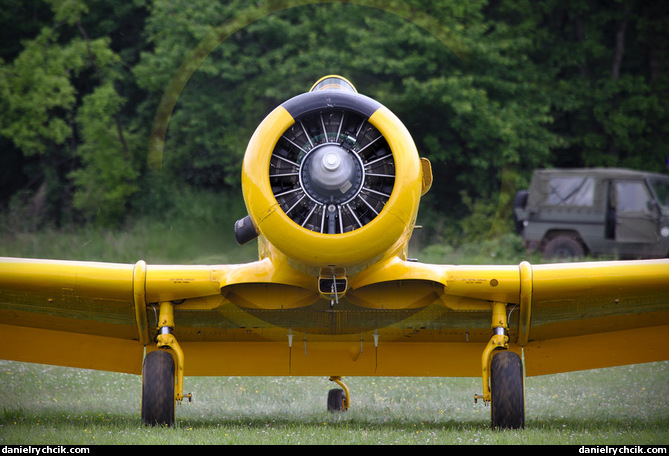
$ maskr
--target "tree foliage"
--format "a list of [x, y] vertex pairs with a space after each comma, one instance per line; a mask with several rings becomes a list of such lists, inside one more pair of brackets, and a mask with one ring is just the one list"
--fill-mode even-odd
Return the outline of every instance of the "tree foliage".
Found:
[[531, 23], [541, 33], [535, 33], [536, 43], [529, 56], [538, 68], [547, 72], [554, 121], [550, 128], [559, 134], [562, 141], [553, 164], [565, 166], [621, 166], [658, 171], [667, 170], [667, 105], [669, 74], [669, 62], [667, 50], [669, 34], [666, 25], [669, 14], [669, 6], [666, 2], [616, 1], [608, 5], [582, 0], [510, 3], [505, 14], [519, 17], [533, 17]]
[[[607, 4], [581, 0], [533, 2], [359, 0], [350, 2], [276, 1], [140, 0], [121, 2], [82, 0], [10, 1], [11, 15], [0, 16], [17, 38], [0, 53], [0, 131], [8, 173], [3, 174], [2, 204], [8, 208], [46, 196], [48, 211], [41, 211], [44, 220], [81, 220], [108, 225], [122, 222], [126, 214], [156, 207], [150, 194], [169, 195], [160, 187], [189, 185], [225, 191], [238, 188], [241, 162], [248, 139], [259, 122], [275, 106], [304, 91], [320, 76], [336, 72], [352, 80], [360, 92], [381, 101], [400, 117], [412, 133], [421, 154], [432, 161], [436, 181], [424, 202], [427, 222], [444, 232], [468, 230], [509, 203], [512, 192], [526, 184], [533, 168], [556, 166], [621, 166], [658, 171], [666, 170], [669, 57], [666, 24], [669, 8], [661, 2], [620, 0]], [[467, 223], [456, 222], [475, 213]]]

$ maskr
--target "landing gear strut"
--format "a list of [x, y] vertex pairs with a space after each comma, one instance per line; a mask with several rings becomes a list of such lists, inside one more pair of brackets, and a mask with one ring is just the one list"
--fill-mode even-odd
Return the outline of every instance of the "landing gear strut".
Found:
[[506, 305], [496, 301], [493, 305], [492, 322], [493, 336], [482, 354], [482, 369], [483, 395], [475, 395], [475, 402], [481, 398], [486, 405], [491, 403], [491, 422], [493, 429], [524, 429], [525, 419], [523, 368], [519, 355], [507, 350], [508, 346]]
[[342, 382], [340, 377], [337, 376], [333, 376], [329, 379], [339, 385], [344, 389], [331, 389], [328, 394], [327, 410], [330, 412], [344, 411], [348, 410], [350, 403], [350, 398], [349, 391], [345, 384]]
[[170, 426], [174, 425], [174, 418], [175, 402], [180, 402], [185, 398], [191, 400], [191, 394], [183, 395], [183, 374], [184, 358], [183, 353], [172, 332], [174, 326], [173, 303], [169, 302], [160, 303], [159, 333], [156, 339], [159, 350], [148, 353], [143, 363], [142, 382], [142, 403], [141, 412], [143, 424], [151, 426], [159, 425]]

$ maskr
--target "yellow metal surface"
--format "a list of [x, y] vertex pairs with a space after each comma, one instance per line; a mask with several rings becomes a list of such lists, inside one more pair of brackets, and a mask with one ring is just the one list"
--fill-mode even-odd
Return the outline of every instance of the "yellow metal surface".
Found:
[[0, 262], [0, 323], [11, 325], [133, 340], [138, 340], [133, 272], [134, 265], [83, 262], [2, 258]]
[[660, 325], [669, 323], [669, 260], [572, 263], [545, 265], [533, 265], [532, 270], [532, 314], [528, 340], [543, 340], [590, 334], [597, 332], [623, 330], [639, 327]]
[[172, 334], [159, 334], [156, 339], [156, 348], [163, 349], [169, 348], [172, 352], [175, 360], [175, 400], [180, 402], [185, 398], [191, 399], [191, 394], [183, 394], [183, 389], [185, 369], [185, 359], [183, 351], [176, 339]]
[[427, 193], [431, 187], [433, 179], [432, 170], [430, 161], [426, 158], [421, 157], [421, 167], [422, 185], [421, 194], [423, 195]]
[[156, 347], [159, 349], [168, 349], [172, 350], [175, 361], [175, 400], [180, 402], [185, 398], [191, 399], [191, 394], [184, 395], [183, 390], [184, 369], [185, 361], [183, 351], [171, 331], [175, 327], [174, 312], [174, 304], [170, 302], [160, 302], [160, 313], [158, 327], [162, 329], [167, 329], [171, 332], [160, 332], [156, 337]]
[[492, 321], [491, 328], [495, 331], [489, 342], [483, 351], [481, 358], [482, 388], [483, 394], [475, 396], [475, 399], [482, 399], [485, 403], [489, 403], [491, 399], [490, 384], [490, 369], [493, 353], [495, 350], [504, 350], [508, 348], [509, 338], [506, 333], [508, 329], [507, 318], [507, 309], [505, 303], [496, 302], [492, 304]]
[[[351, 82], [342, 76], [332, 74], [334, 75], [327, 75], [322, 77], [315, 82], [309, 90], [310, 93], [320, 85], [317, 90], [336, 89], [344, 90], [349, 89], [357, 93], [357, 90]], [[333, 81], [331, 85], [326, 85], [320, 84], [329, 79]], [[342, 80], [345, 84], [343, 89], [341, 83], [338, 83], [337, 80]], [[346, 86], [347, 84], [350, 88]]]
[[16, 258], [0, 260], [0, 287], [10, 287], [15, 290], [31, 292], [40, 291], [44, 293], [45, 307], [56, 301], [61, 296], [67, 296], [67, 290], [76, 290], [81, 298], [104, 300], [108, 302], [125, 301], [132, 297], [132, 283], [133, 265], [105, 263], [72, 261], [39, 260]]
[[531, 264], [529, 262], [525, 261], [520, 263], [519, 267], [520, 277], [520, 292], [519, 303], [520, 307], [519, 312], [519, 344], [524, 347], [527, 343], [529, 338], [529, 330], [531, 322], [531, 313], [533, 293], [532, 268]]
[[[304, 341], [296, 334], [291, 346], [287, 338], [280, 342], [186, 342], [180, 343], [187, 363], [186, 376], [316, 376], [329, 377], [334, 374], [345, 377], [358, 376], [432, 376], [455, 377], [481, 377], [481, 355], [486, 343], [458, 343], [446, 344], [427, 342], [385, 342], [375, 346], [371, 337], [363, 342], [357, 341], [347, 341], [337, 342], [333, 337], [330, 342]], [[513, 351], [520, 351], [520, 347], [512, 346]]]
[[384, 208], [372, 222], [352, 232], [333, 235], [319, 233], [300, 227], [281, 210], [272, 194], [268, 172], [271, 154], [278, 139], [294, 121], [288, 112], [279, 106], [259, 126], [249, 143], [244, 160], [242, 175], [242, 185], [246, 204], [249, 214], [269, 245], [290, 259], [296, 269], [304, 271], [310, 268], [333, 267], [357, 271], [369, 266], [384, 256], [390, 257], [403, 250], [411, 235], [424, 182], [423, 169], [412, 139], [405, 127], [388, 109], [382, 107], [368, 119], [387, 139], [395, 161], [396, 176], [394, 189]]
[[174, 301], [210, 296], [219, 295], [222, 280], [229, 274], [232, 267], [227, 265], [217, 266], [147, 265], [145, 278], [146, 288], [145, 292], [146, 302], [152, 303]]
[[138, 339], [141, 344], [145, 345], [149, 342], [148, 333], [148, 322], [146, 316], [146, 297], [145, 293], [146, 287], [146, 263], [143, 261], [138, 261], [135, 265], [133, 272], [133, 301], [134, 305]]
[[0, 324], [0, 359], [108, 371], [135, 374], [141, 373], [144, 350], [144, 346], [136, 341], [71, 332], [57, 331], [45, 329]]
[[[666, 347], [669, 320], [666, 260], [507, 266], [465, 266], [431, 265], [392, 259], [352, 276], [345, 300], [335, 309], [317, 299], [316, 280], [292, 269], [284, 257], [275, 266], [269, 258], [248, 265], [208, 266], [113, 265], [10, 259], [1, 260], [0, 313], [3, 323], [1, 358], [138, 373], [144, 348], [151, 349], [160, 321], [152, 300], [167, 296], [177, 299], [174, 314], [175, 334], [184, 353], [184, 375], [332, 375], [334, 366], [340, 375], [481, 375], [481, 357], [490, 338], [491, 302], [507, 303], [510, 346], [524, 347], [528, 376], [594, 367], [669, 359]], [[145, 313], [137, 312], [141, 295], [147, 298]], [[292, 329], [292, 347], [287, 341]]]
[[669, 360], [669, 325], [659, 325], [616, 331], [610, 331], [570, 337], [559, 338], [530, 342], [524, 349], [526, 375], [532, 376], [641, 363], [663, 361]]

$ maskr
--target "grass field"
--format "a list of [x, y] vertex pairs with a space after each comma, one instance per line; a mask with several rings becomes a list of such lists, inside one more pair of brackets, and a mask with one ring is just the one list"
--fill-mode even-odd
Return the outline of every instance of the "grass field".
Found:
[[141, 381], [139, 376], [5, 361], [0, 361], [0, 444], [136, 444], [159, 445], [204, 444], [286, 445], [291, 444], [331, 445], [336, 444], [527, 444], [669, 445], [669, 362], [653, 363], [526, 378], [526, 429], [517, 431], [491, 431], [489, 423], [489, 408], [473, 402], [473, 394], [480, 392], [480, 380], [476, 378], [346, 378], [352, 394], [351, 410], [333, 415], [326, 411], [327, 390], [335, 385], [324, 378], [212, 377], [186, 377], [185, 390], [194, 394], [194, 402], [178, 405], [176, 412], [177, 425], [173, 428], [148, 428], [141, 425], [139, 412]]

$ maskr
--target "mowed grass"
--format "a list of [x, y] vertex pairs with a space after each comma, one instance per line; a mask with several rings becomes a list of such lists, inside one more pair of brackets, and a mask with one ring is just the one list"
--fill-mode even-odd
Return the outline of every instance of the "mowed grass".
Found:
[[79, 445], [130, 444], [168, 445], [193, 444], [297, 445], [370, 444], [589, 444], [667, 445], [669, 438], [669, 362], [652, 363], [526, 378], [526, 430], [494, 431], [489, 428], [489, 407], [474, 403], [473, 396], [481, 390], [479, 378], [397, 378], [353, 377], [345, 379], [352, 394], [351, 408], [347, 412], [333, 414], [326, 411], [327, 390], [337, 386], [324, 377], [185, 377], [185, 391], [193, 393], [194, 401], [177, 406], [175, 428], [144, 427], [140, 419], [141, 380], [140, 376], [6, 361], [0, 361], [0, 444], [75, 444]]

